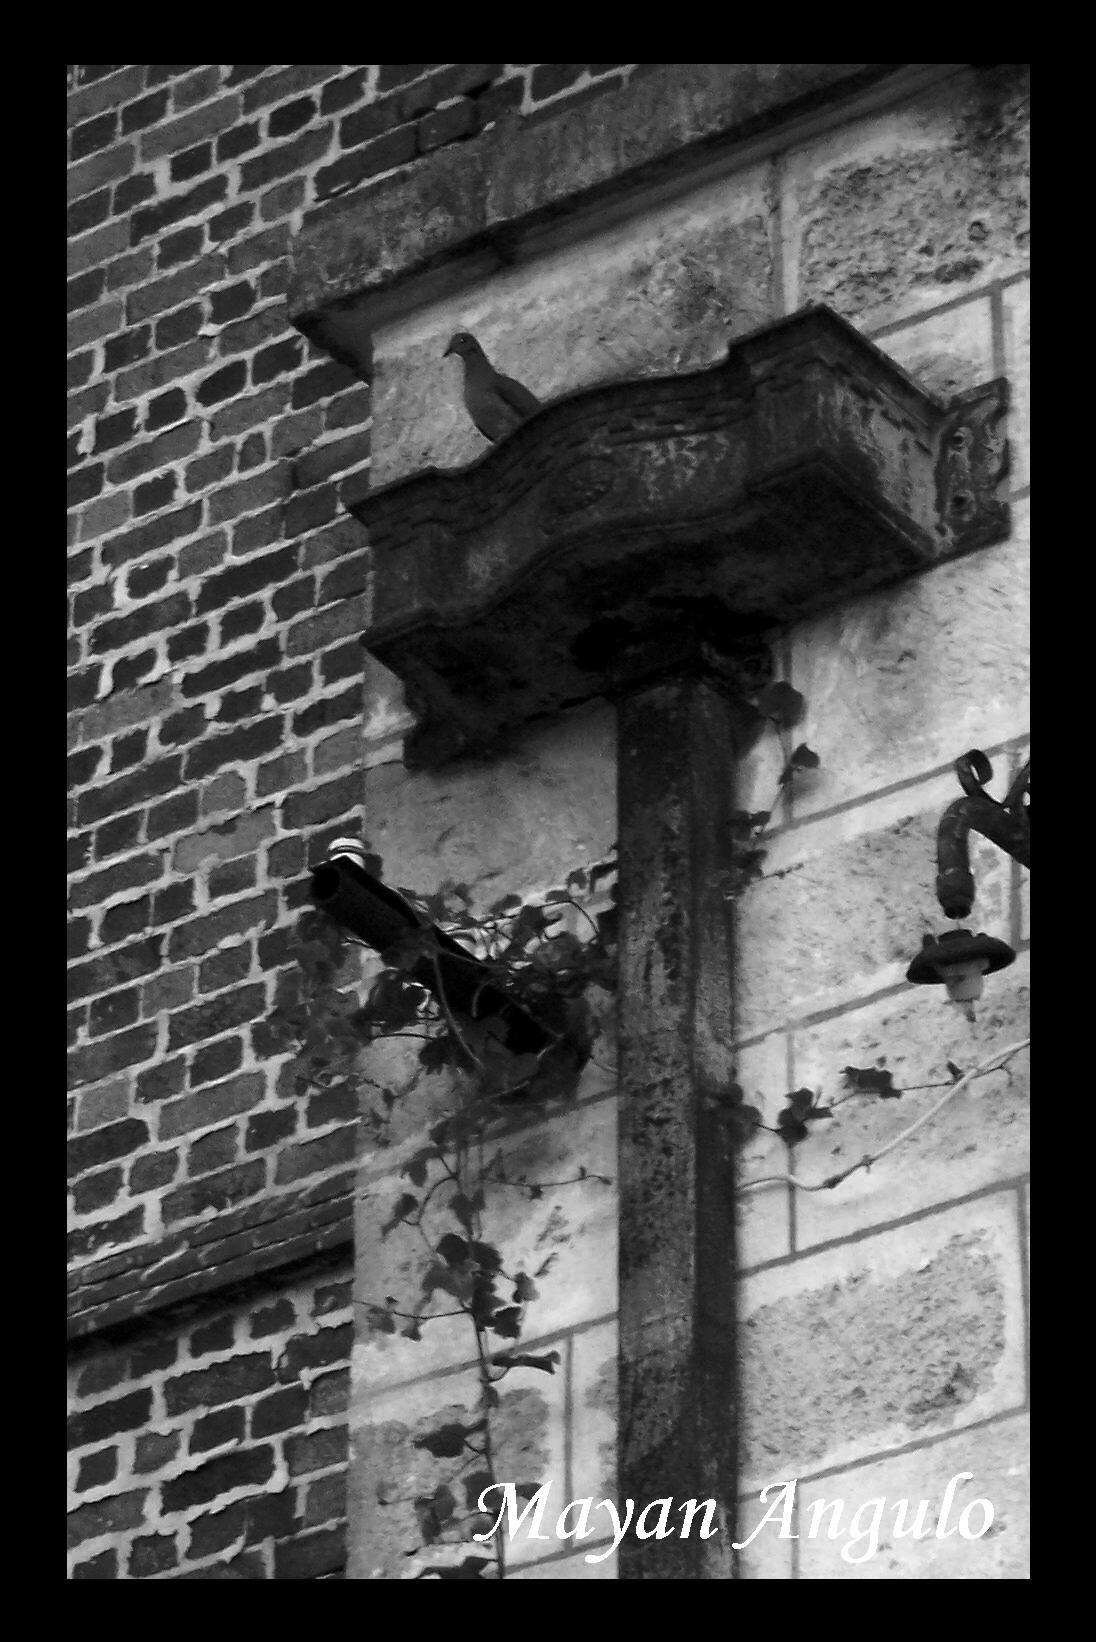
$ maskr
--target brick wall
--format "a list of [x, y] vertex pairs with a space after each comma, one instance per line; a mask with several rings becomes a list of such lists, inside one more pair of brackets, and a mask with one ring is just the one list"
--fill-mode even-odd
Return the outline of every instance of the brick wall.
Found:
[[[476, 133], [504, 114], [532, 118], [624, 84], [635, 65], [427, 64], [421, 65], [82, 65], [69, 67], [69, 492], [70, 1248], [74, 1279], [138, 1267], [162, 1238], [180, 1243], [230, 1212], [246, 1227], [293, 1190], [320, 1198], [348, 1190], [356, 1114], [345, 1090], [303, 1099], [266, 1017], [293, 974], [289, 943], [310, 863], [336, 832], [359, 829], [363, 753], [361, 628], [368, 553], [342, 504], [369, 482], [370, 388], [289, 327], [284, 301], [289, 240], [314, 207]], [[80, 1539], [95, 1551], [81, 1577], [149, 1577], [199, 1553], [174, 1534], [175, 1549], [125, 1550], [139, 1493], [148, 1535], [161, 1538], [170, 1484], [194, 1465], [185, 1448], [128, 1476], [133, 1435], [113, 1474], [105, 1456], [75, 1473]], [[153, 1422], [169, 1414], [107, 1345], [88, 1347], [121, 1374], [111, 1395]], [[310, 1577], [309, 1563], [246, 1554], [245, 1577]], [[162, 1349], [174, 1360], [176, 1324], [163, 1321]]]

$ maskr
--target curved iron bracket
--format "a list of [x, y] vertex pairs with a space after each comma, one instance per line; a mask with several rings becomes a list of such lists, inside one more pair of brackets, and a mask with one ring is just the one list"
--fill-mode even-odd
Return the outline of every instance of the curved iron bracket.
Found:
[[1030, 761], [1025, 763], [1011, 783], [1002, 802], [996, 800], [984, 790], [993, 776], [992, 763], [982, 751], [973, 748], [956, 760], [955, 769], [965, 796], [954, 801], [945, 811], [938, 826], [936, 894], [946, 917], [962, 920], [970, 914], [976, 890], [969, 860], [969, 833], [973, 831], [984, 836], [1024, 866], [1030, 868]]

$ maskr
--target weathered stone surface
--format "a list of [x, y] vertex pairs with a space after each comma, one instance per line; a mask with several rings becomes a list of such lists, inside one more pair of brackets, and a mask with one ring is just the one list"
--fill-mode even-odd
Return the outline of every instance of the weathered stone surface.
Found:
[[[799, 1578], [933, 1579], [1027, 1579], [1030, 1575], [1028, 1547], [1029, 1491], [1029, 1420], [1019, 1416], [911, 1452], [801, 1485], [797, 1494], [800, 1511]], [[812, 1538], [807, 1530], [815, 1519], [813, 1507], [819, 1500], [844, 1502], [840, 1539], [830, 1540], [825, 1526]], [[910, 1501], [904, 1523], [912, 1525], [921, 1499], [931, 1502], [925, 1517], [927, 1538], [894, 1538], [895, 1508], [902, 1499]], [[877, 1549], [863, 1561], [850, 1563], [840, 1552], [846, 1547], [852, 1556], [863, 1557], [873, 1543], [867, 1535], [854, 1542], [847, 1530], [857, 1508], [863, 1512], [858, 1527], [869, 1531], [880, 1499], [885, 1500]], [[989, 1500], [993, 1515], [986, 1534], [970, 1539], [957, 1526], [962, 1521], [969, 1534], [980, 1533], [988, 1518], [977, 1505], [964, 1520], [964, 1511], [978, 1498]], [[974, 1475], [957, 1483], [946, 1522], [941, 1522], [941, 1508], [948, 1484], [966, 1472]], [[771, 1523], [763, 1529], [758, 1541], [778, 1530]]]
[[482, 455], [488, 447], [464, 411], [460, 361], [442, 358], [449, 339], [457, 330], [472, 330], [498, 367], [526, 383], [543, 403], [596, 383], [699, 368], [716, 362], [730, 341], [777, 316], [768, 166], [753, 166], [699, 189], [680, 202], [660, 205], [630, 222], [594, 231], [579, 242], [505, 270], [470, 291], [459, 291], [379, 330], [374, 340], [372, 483], [377, 487], [431, 466], [456, 467]]
[[[1028, 1051], [1023, 1052], [1004, 1070], [973, 1081], [926, 1126], [868, 1171], [859, 1171], [832, 1191], [796, 1194], [796, 1246], [802, 1249], [915, 1211], [1026, 1171], [1028, 1159], [1029, 1105]], [[917, 989], [794, 1034], [794, 1085], [821, 1090], [823, 1105], [845, 1093], [842, 1067], [887, 1067], [896, 1087], [949, 1082], [948, 1061], [967, 1071], [1030, 1033], [1028, 959], [1023, 954], [1014, 966], [988, 978], [973, 1024], [934, 987]], [[814, 1181], [840, 1171], [859, 1157], [879, 1149], [939, 1100], [945, 1090], [936, 1086], [891, 1101], [858, 1094], [842, 1101], [832, 1119], [812, 1124], [810, 1138], [795, 1149], [794, 1172]]]
[[785, 265], [790, 307], [823, 300], [857, 323], [889, 323], [1021, 270], [1028, 261], [1028, 67], [1022, 63], [971, 66], [894, 107], [852, 122], [789, 153], [784, 194]]
[[[470, 759], [437, 771], [407, 772], [399, 766], [383, 766], [367, 772], [363, 830], [383, 862], [385, 880], [430, 893], [446, 880], [469, 883], [479, 910], [507, 893], [533, 894], [563, 884], [569, 872], [605, 858], [616, 837], [615, 792], [615, 713], [606, 703], [593, 704], [531, 727], [514, 748], [513, 763]], [[482, 851], [483, 817], [490, 816], [490, 851]]]
[[[677, 64], [662, 65], [615, 98], [612, 121], [596, 103], [562, 113], [551, 121], [525, 125], [505, 120], [475, 140], [425, 156], [405, 175], [317, 214], [296, 241], [289, 307], [297, 322], [366, 357], [370, 310], [380, 310], [378, 299], [394, 285], [404, 286], [403, 301], [420, 307], [432, 273], [435, 287], [488, 272], [512, 258], [523, 235], [602, 202], [604, 196], [673, 179], [678, 189], [688, 182], [691, 158], [703, 164], [766, 128], [885, 78], [898, 64]], [[365, 307], [367, 325], [352, 310]]]
[[1004, 1190], [964, 1205], [755, 1274], [744, 1280], [741, 1337], [746, 1427], [741, 1485], [747, 1491], [967, 1425], [1022, 1405], [1025, 1396], [1023, 1303], [1015, 1191]]
[[[761, 1033], [902, 983], [924, 932], [940, 930], [946, 924], [934, 892], [937, 823], [953, 793], [953, 778], [941, 777], [863, 806], [776, 835], [770, 847], [763, 879], [746, 890], [737, 903], [736, 1002], [739, 1038]], [[975, 927], [1004, 940], [1010, 939], [1010, 860], [987, 841], [972, 837], [971, 861], [977, 888]]]
[[618, 1324], [614, 1319], [575, 1332], [565, 1344], [571, 1355], [571, 1456], [570, 1497], [619, 1500], [616, 1453], [618, 1388], [617, 1383]]
[[[876, 338], [877, 345], [922, 384], [946, 399], [991, 378], [995, 368], [990, 297], [980, 296], [958, 306], [934, 314]], [[1010, 422], [1010, 446], [1015, 436], [1015, 426]]]
[[1029, 481], [1030, 355], [1030, 281], [1026, 278], [1006, 287], [1002, 295], [1006, 365], [1012, 391], [1012, 404], [1010, 444], [1012, 450], [1011, 483], [1017, 487], [1025, 486]]
[[[870, 595], [792, 629], [791, 683], [805, 696], [804, 718], [795, 730], [820, 756], [821, 768], [796, 789], [796, 815], [804, 816], [953, 761], [970, 747], [991, 748], [1026, 732], [1029, 724], [1029, 508], [1024, 501], [1014, 503], [1012, 539], [965, 559], [941, 566], [885, 592]], [[1003, 795], [1003, 761], [999, 761], [993, 792]]]
[[[467, 1555], [494, 1558], [492, 1544], [454, 1543], [455, 1529], [449, 1529], [449, 1543], [425, 1548], [413, 1501], [431, 1495], [442, 1485], [451, 1485], [460, 1517], [474, 1513], [478, 1490], [471, 1498], [458, 1477], [474, 1475], [466, 1449], [459, 1456], [436, 1458], [422, 1442], [445, 1425], [475, 1425], [480, 1417], [479, 1386], [475, 1372], [429, 1379], [370, 1400], [355, 1394], [351, 1418], [353, 1458], [349, 1492], [348, 1574], [350, 1578], [414, 1578], [435, 1564], [454, 1565]], [[550, 1534], [564, 1503], [564, 1379], [525, 1369], [508, 1376], [491, 1420], [496, 1475], [502, 1480], [552, 1483], [544, 1530]], [[519, 1563], [558, 1549], [558, 1541], [529, 1541], [528, 1526], [505, 1549], [507, 1563]], [[485, 1532], [494, 1514], [473, 1526]]]

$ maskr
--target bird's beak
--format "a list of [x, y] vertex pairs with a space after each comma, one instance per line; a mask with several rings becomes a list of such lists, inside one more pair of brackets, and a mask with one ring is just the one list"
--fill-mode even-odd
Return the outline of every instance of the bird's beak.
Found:
[[454, 353], [454, 350], [451, 344], [449, 344], [441, 357], [445, 358]]

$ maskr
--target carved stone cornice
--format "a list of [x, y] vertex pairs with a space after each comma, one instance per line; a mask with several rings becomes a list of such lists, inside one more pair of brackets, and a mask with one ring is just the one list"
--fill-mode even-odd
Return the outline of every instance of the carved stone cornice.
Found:
[[723, 362], [694, 374], [647, 378], [586, 389], [548, 405], [473, 464], [449, 472], [430, 469], [368, 495], [351, 509], [368, 531], [375, 561], [372, 621], [362, 643], [401, 679], [420, 722], [407, 747], [408, 762], [431, 763], [481, 744], [503, 727], [613, 689], [621, 650], [651, 644], [665, 628], [699, 634], [709, 645], [731, 650], [747, 638], [1000, 539], [1008, 530], [1008, 508], [996, 495], [1006, 465], [1003, 426], [1008, 384], [997, 379], [946, 402], [925, 389], [834, 312], [814, 307], [734, 342]]

